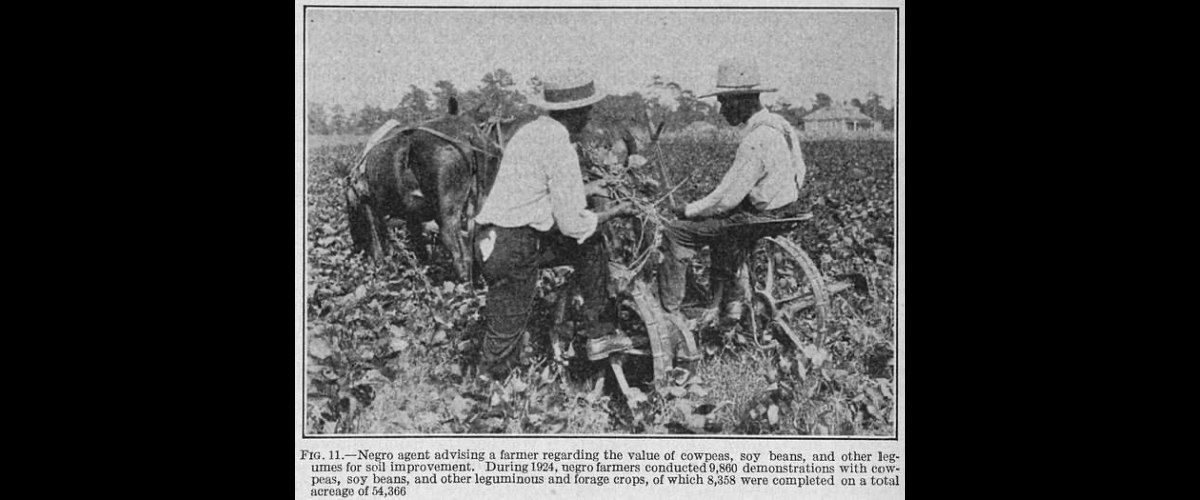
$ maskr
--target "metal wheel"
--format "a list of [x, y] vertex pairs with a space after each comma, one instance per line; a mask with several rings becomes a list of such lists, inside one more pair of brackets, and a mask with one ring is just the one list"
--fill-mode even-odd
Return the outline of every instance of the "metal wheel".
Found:
[[649, 361], [652, 367], [650, 372], [645, 374], [657, 384], [665, 383], [667, 373], [676, 367], [676, 361], [694, 361], [700, 358], [700, 352], [690, 327], [679, 315], [671, 315], [662, 310], [654, 287], [642, 278], [633, 278], [626, 293], [619, 294], [617, 309], [617, 328], [632, 340], [632, 347], [624, 350], [623, 354], [635, 356]]
[[829, 316], [829, 291], [818, 268], [804, 251], [792, 241], [782, 237], [760, 238], [748, 256], [748, 270], [752, 288], [749, 292], [749, 320], [752, 336], [760, 348], [768, 349], [778, 347], [780, 338], [787, 338], [794, 347], [801, 346], [801, 335], [820, 342]]
[[[617, 328], [632, 340], [632, 346], [621, 351], [609, 353], [606, 358], [593, 360], [608, 364], [619, 386], [619, 390], [630, 398], [632, 386], [650, 382], [659, 387], [666, 382], [668, 371], [674, 367], [674, 358], [682, 348], [678, 344], [685, 343], [678, 331], [672, 331], [673, 321], [663, 314], [651, 287], [643, 279], [634, 279], [627, 292], [617, 298], [615, 319]], [[569, 348], [576, 358], [585, 360], [589, 358], [586, 345], [587, 340], [580, 335], [575, 335], [572, 341], [575, 345]], [[562, 323], [565, 316], [566, 301], [560, 298], [560, 303], [556, 305], [556, 323]], [[604, 373], [598, 373], [593, 392], [600, 393], [603, 389]], [[568, 349], [556, 346], [556, 356]]]

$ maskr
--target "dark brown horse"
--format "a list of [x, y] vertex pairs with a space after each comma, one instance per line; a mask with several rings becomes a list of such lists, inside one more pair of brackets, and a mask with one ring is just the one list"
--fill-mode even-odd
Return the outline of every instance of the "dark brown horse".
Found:
[[401, 127], [389, 122], [390, 129], [377, 132], [358, 168], [353, 169], [347, 181], [346, 206], [351, 234], [356, 251], [365, 251], [377, 259], [389, 252], [386, 235], [389, 219], [404, 222], [419, 259], [427, 260], [422, 225], [434, 220], [438, 225], [441, 244], [449, 251], [457, 277], [461, 280], [470, 280], [473, 275], [473, 253], [469, 244], [473, 221], [495, 180], [504, 144], [519, 127], [535, 117], [502, 122], [490, 121], [477, 122], [473, 116], [448, 115], [413, 127]]

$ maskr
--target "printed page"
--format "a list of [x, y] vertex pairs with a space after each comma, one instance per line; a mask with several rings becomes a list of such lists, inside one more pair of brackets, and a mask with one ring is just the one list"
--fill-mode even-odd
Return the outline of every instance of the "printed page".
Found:
[[[734, 2], [612, 2], [587, 4], [544, 2], [309, 2], [295, 3], [296, 55], [295, 498], [683, 498], [695, 495], [747, 498], [903, 498], [905, 493], [904, 164], [904, 2], [761, 2], [747, 9]], [[580, 224], [583, 209], [596, 215], [596, 231], [581, 242], [558, 231]]]

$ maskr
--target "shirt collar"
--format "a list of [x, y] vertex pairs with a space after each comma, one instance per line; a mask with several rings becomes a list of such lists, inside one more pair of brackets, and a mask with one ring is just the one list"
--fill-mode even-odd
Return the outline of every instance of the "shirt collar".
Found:
[[765, 106], [753, 115], [747, 120], [747, 127], [748, 129], [752, 128], [756, 125], [766, 122], [769, 118], [771, 113]]
[[750, 117], [747, 122], [738, 128], [739, 137], [744, 139], [752, 131], [759, 125], [767, 123], [771, 116], [771, 114], [765, 106]]

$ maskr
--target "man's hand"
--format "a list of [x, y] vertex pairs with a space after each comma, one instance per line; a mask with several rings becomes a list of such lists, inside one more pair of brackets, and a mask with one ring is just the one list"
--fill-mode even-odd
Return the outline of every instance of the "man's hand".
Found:
[[632, 202], [626, 201], [620, 201], [609, 206], [609, 210], [613, 213], [612, 217], [624, 217], [634, 215], [637, 213], [637, 208]]
[[608, 197], [607, 186], [609, 181], [605, 179], [601, 179], [585, 184], [585, 196], [597, 196]]
[[673, 215], [678, 219], [687, 219], [686, 212], [686, 204], [678, 203], [669, 207], [668, 212]]
[[598, 213], [598, 223], [603, 223], [612, 218], [617, 217], [623, 217], [633, 215], [637, 213], [637, 208], [631, 203], [626, 201], [622, 201], [610, 205], [604, 210]]

